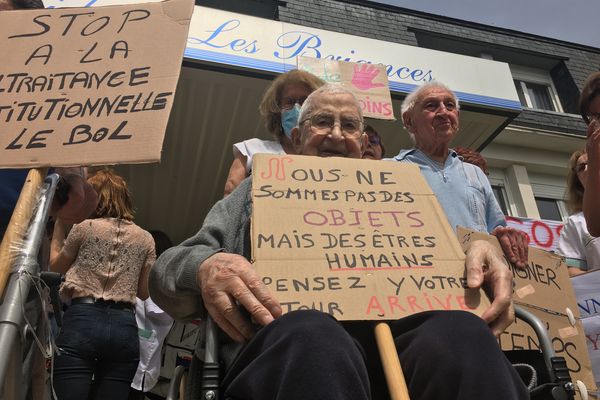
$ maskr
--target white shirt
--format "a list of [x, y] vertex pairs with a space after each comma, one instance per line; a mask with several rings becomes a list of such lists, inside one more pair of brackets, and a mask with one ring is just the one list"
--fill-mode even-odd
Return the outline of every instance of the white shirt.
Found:
[[140, 345], [140, 359], [137, 370], [131, 385], [134, 389], [146, 392], [152, 389], [158, 380], [161, 364], [161, 348], [164, 340], [170, 330], [174, 320], [165, 312], [161, 309], [149, 298], [143, 301], [136, 297], [136, 320], [138, 327], [138, 334]]
[[569, 217], [563, 228], [559, 239], [558, 252], [567, 258], [567, 266], [574, 267], [587, 271], [600, 269], [600, 238], [595, 238], [588, 233], [585, 220], [582, 211]]
[[284, 149], [278, 141], [264, 140], [256, 138], [233, 144], [233, 152], [235, 157], [237, 151], [238, 152], [247, 157], [246, 164], [246, 170], [249, 175], [252, 168], [252, 161], [253, 155], [262, 153], [271, 154], [285, 154]]

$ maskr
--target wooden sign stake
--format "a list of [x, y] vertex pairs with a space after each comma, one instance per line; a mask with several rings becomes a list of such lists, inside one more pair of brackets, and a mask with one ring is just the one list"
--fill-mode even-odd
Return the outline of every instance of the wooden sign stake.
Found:
[[375, 335], [388, 387], [390, 394], [391, 400], [410, 400], [407, 387], [401, 367], [396, 348], [390, 328], [386, 323], [382, 322], [375, 325]]

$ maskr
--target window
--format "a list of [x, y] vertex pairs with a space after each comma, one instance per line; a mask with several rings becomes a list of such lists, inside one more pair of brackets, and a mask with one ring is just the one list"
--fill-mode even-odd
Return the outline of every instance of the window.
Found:
[[527, 67], [519, 65], [510, 64], [510, 68], [513, 79], [520, 103], [524, 107], [532, 109], [559, 112], [563, 112], [562, 108], [551, 77], [549, 71], [543, 69]]
[[539, 197], [535, 197], [536, 202], [539, 213], [541, 219], [557, 221], [562, 221], [563, 219], [561, 213], [559, 204], [559, 200], [555, 199], [545, 198]]
[[492, 190], [495, 197], [504, 215], [509, 215], [506, 201], [506, 197], [503, 186], [498, 185], [492, 185]]
[[554, 111], [558, 111], [551, 94], [551, 87], [543, 84], [523, 81], [515, 79], [514, 82], [522, 106], [541, 110]]

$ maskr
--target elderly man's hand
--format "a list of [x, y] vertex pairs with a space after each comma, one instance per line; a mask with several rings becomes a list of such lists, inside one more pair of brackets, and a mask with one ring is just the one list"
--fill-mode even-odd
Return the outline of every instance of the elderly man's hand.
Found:
[[506, 256], [510, 261], [512, 263], [519, 268], [524, 268], [527, 266], [528, 258], [528, 240], [527, 235], [523, 232], [513, 228], [499, 226], [494, 229], [492, 235], [496, 236]]
[[490, 307], [483, 313], [482, 317], [489, 325], [494, 335], [498, 336], [514, 321], [514, 310], [512, 302], [512, 275], [502, 255], [495, 247], [484, 241], [479, 240], [472, 243], [466, 253], [467, 283], [470, 288], [479, 288], [483, 286], [486, 291], [492, 300]]
[[266, 325], [282, 314], [282, 310], [280, 304], [270, 293], [250, 263], [243, 257], [239, 255], [226, 253], [216, 253], [204, 261], [200, 266], [197, 277], [205, 307], [215, 322], [233, 339], [240, 342], [248, 340], [254, 335], [254, 330], [248, 318], [242, 314], [237, 303], [248, 310], [255, 322], [261, 325]]

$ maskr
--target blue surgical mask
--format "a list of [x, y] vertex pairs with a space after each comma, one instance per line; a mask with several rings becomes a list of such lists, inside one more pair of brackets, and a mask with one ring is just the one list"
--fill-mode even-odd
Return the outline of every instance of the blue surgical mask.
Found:
[[292, 108], [281, 111], [281, 118], [283, 131], [288, 138], [291, 139], [291, 132], [293, 128], [297, 126], [300, 113], [301, 107], [297, 102]]

